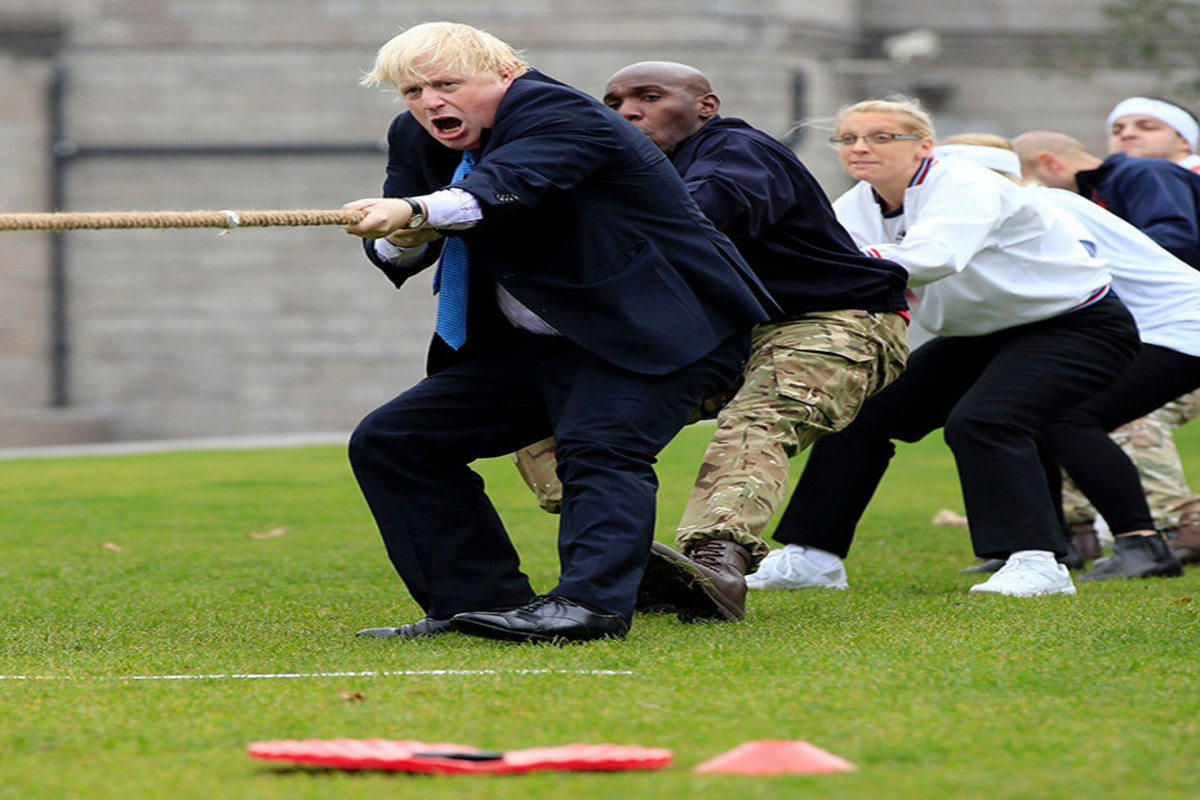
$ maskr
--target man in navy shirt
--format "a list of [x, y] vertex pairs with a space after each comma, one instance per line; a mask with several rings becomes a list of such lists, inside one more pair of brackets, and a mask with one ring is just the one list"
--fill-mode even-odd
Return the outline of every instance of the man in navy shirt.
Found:
[[1076, 191], [1139, 228], [1164, 248], [1196, 269], [1200, 269], [1200, 176], [1163, 159], [1151, 158], [1134, 158], [1124, 153], [1115, 153], [1102, 160], [1088, 152], [1080, 141], [1064, 134], [1048, 131], [1033, 131], [1014, 138], [1013, 145], [1021, 159], [1023, 172], [1047, 186]]
[[[822, 189], [790, 149], [740, 119], [719, 117], [720, 100], [703, 74], [690, 66], [669, 62], [643, 62], [624, 68], [609, 79], [603, 101], [640, 129], [671, 161], [704, 214], [732, 240], [783, 310], [755, 330], [751, 357], [740, 389], [718, 416], [718, 427], [708, 449], [675, 539], [682, 555], [656, 542], [639, 604], [673, 608], [684, 618], [740, 619], [745, 614], [746, 574], [753, 572], [770, 549], [762, 539], [763, 530], [787, 495], [789, 460], [823, 435], [841, 429], [855, 417], [862, 402], [900, 374], [907, 356], [906, 270], [892, 262], [865, 256], [838, 222]], [[544, 470], [541, 477], [526, 476], [531, 484], [549, 482]]]

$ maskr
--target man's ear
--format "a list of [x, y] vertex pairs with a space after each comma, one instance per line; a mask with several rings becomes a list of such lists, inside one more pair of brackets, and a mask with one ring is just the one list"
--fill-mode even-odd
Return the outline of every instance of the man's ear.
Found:
[[1039, 172], [1052, 176], [1058, 176], [1062, 174], [1065, 168], [1065, 164], [1062, 159], [1050, 152], [1039, 152], [1034, 159]]
[[706, 120], [711, 118], [719, 112], [720, 104], [720, 98], [715, 94], [710, 92], [699, 96], [695, 100], [695, 106], [698, 116], [702, 119]]

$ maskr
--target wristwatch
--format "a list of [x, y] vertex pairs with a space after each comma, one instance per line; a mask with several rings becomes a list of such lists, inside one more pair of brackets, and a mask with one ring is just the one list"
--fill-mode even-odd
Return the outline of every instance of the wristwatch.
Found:
[[420, 227], [427, 221], [427, 213], [422, 204], [412, 198], [401, 198], [409, 204], [412, 210], [412, 216], [406, 225], [406, 229], [415, 229]]

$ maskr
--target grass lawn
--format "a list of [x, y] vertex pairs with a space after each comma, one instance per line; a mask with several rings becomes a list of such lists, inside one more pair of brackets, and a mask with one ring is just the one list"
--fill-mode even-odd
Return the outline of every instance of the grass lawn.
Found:
[[[1078, 597], [1019, 599], [967, 596], [973, 577], [955, 572], [972, 560], [966, 533], [928, 524], [936, 509], [962, 509], [951, 461], [937, 438], [902, 450], [863, 524], [849, 563], [851, 590], [757, 593], [744, 623], [684, 625], [665, 615], [639, 617], [628, 640], [566, 647], [508, 645], [454, 635], [414, 643], [355, 639], [356, 628], [416, 620], [419, 614], [394, 575], [339, 447], [0, 461], [0, 798], [63, 798], [523, 798], [735, 797], [740, 798], [1194, 798], [1200, 796], [1200, 570], [1179, 579], [1080, 585]], [[502, 778], [430, 777], [285, 768], [247, 758], [244, 747], [257, 739], [409, 737], [503, 749], [582, 742], [672, 747], [676, 765], [656, 773], [534, 775]], [[697, 763], [753, 739], [803, 739], [856, 763], [857, 772], [813, 777], [699, 776], [690, 772]], [[555, 575], [554, 520], [538, 511], [509, 463], [499, 459], [479, 465], [539, 590], [551, 587]], [[669, 541], [710, 429], [687, 430], [663, 456], [659, 539]], [[130, 676], [365, 673], [372, 676], [134, 680]], [[1200, 482], [1200, 424], [1178, 436], [1190, 473]], [[428, 670], [494, 670], [492, 674], [388, 674]], [[623, 674], [570, 674], [575, 670], [609, 670]]]

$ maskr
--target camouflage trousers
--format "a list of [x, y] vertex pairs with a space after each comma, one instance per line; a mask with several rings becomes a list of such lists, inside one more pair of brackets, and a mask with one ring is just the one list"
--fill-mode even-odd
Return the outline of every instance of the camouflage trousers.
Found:
[[770, 550], [761, 535], [788, 495], [790, 460], [823, 436], [842, 429], [855, 419], [863, 403], [902, 374], [908, 353], [906, 322], [898, 314], [848, 310], [807, 314], [797, 319], [760, 326], [755, 330], [751, 354], [740, 390], [718, 415], [716, 432], [710, 442], [676, 534], [678, 548], [706, 539], [734, 540], [750, 550], [754, 568]]
[[[1113, 431], [1111, 436], [1137, 465], [1150, 511], [1159, 530], [1167, 530], [1180, 527], [1182, 514], [1200, 509], [1200, 497], [1190, 490], [1171, 431], [1200, 415], [1200, 390], [1196, 390], [1171, 402], [1147, 416], [1129, 423]], [[1064, 473], [1063, 502], [1068, 523], [1075, 524], [1095, 522], [1097, 512]]]
[[[786, 499], [789, 486], [789, 461], [822, 436], [842, 429], [855, 418], [864, 401], [897, 378], [903, 371], [908, 352], [906, 320], [896, 314], [848, 310], [811, 313], [789, 321], [760, 325], [754, 332], [751, 352], [741, 385], [726, 395], [708, 400], [693, 418], [717, 415], [717, 429], [708, 447], [676, 536], [676, 546], [685, 551], [690, 543], [706, 539], [735, 540], [751, 551], [753, 569], [770, 550], [762, 538], [763, 530]], [[543, 508], [556, 514], [561, 505], [562, 488], [556, 474], [553, 438], [536, 443], [513, 455], [517, 467]]]
[[548, 437], [513, 454], [513, 458], [518, 471], [529, 487], [534, 493], [538, 503], [543, 509], [551, 513], [561, 513], [562, 497], [562, 485], [557, 475], [557, 466], [554, 437]]

